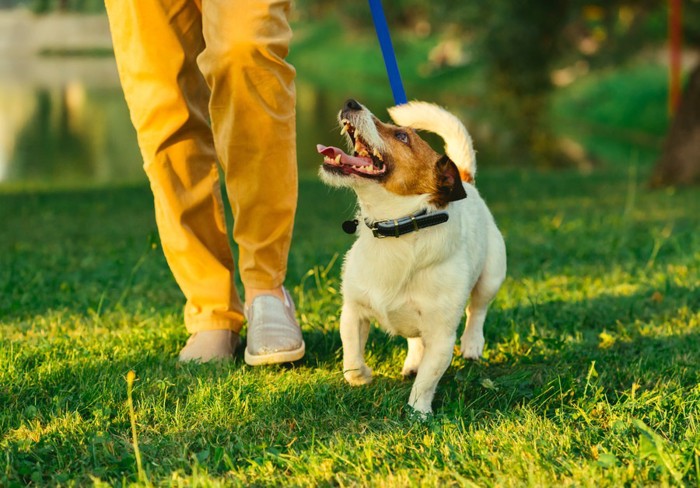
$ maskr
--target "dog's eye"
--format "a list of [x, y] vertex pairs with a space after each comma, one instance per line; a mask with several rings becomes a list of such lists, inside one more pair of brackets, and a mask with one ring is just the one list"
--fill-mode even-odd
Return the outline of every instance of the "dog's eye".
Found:
[[409, 143], [409, 137], [407, 133], [402, 131], [397, 131], [395, 134], [395, 138], [402, 142], [402, 143], [407, 144]]

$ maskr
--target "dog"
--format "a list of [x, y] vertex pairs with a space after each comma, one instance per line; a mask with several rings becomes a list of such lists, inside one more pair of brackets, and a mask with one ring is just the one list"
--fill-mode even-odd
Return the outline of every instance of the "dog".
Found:
[[[364, 385], [372, 380], [372, 370], [365, 364], [364, 353], [371, 319], [375, 319], [386, 332], [407, 337], [408, 349], [402, 372], [403, 376], [416, 375], [408, 401], [409, 406], [424, 417], [432, 412], [431, 405], [439, 381], [451, 362], [458, 328], [468, 300], [466, 327], [461, 337], [460, 353], [466, 359], [479, 359], [484, 349], [483, 326], [488, 307], [503, 283], [506, 273], [506, 247], [492, 215], [474, 185], [476, 166], [471, 137], [458, 118], [437, 105], [416, 101], [390, 108], [389, 113], [396, 125], [382, 122], [357, 101], [349, 99], [337, 115], [342, 133], [347, 139], [351, 155], [335, 147], [317, 145], [317, 151], [325, 157], [318, 173], [324, 182], [335, 187], [350, 187], [357, 195], [358, 213], [355, 221], [345, 223], [346, 231], [359, 235], [345, 258], [342, 273], [343, 304], [340, 320], [344, 376], [351, 385]], [[445, 141], [445, 155], [439, 155], [416, 131], [425, 129], [438, 135]]]

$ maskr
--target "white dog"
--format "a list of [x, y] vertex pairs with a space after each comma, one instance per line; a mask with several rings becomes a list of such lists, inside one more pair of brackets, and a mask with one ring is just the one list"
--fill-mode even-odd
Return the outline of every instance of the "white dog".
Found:
[[[342, 289], [344, 301], [340, 321], [344, 375], [349, 384], [360, 385], [371, 382], [371, 369], [365, 364], [364, 353], [371, 318], [376, 320], [385, 331], [408, 338], [408, 351], [402, 371], [404, 375], [417, 374], [408, 402], [418, 413], [428, 414], [439, 381], [451, 362], [458, 327], [468, 298], [467, 321], [460, 348], [463, 358], [480, 358], [484, 346], [483, 325], [488, 307], [504, 280], [506, 271], [506, 253], [503, 239], [490, 212], [473, 184], [476, 169], [474, 152], [469, 134], [457, 118], [438, 106], [422, 102], [413, 102], [388, 109], [397, 126], [383, 123], [355, 100], [348, 100], [339, 114], [341, 133], [347, 135], [353, 156], [335, 147], [318, 146], [318, 151], [325, 156], [319, 175], [331, 186], [351, 187], [357, 194], [359, 206], [357, 218], [347, 231], [354, 232], [359, 224], [359, 237], [347, 254], [344, 265]], [[440, 156], [413, 129], [432, 131], [444, 139], [446, 155]]]

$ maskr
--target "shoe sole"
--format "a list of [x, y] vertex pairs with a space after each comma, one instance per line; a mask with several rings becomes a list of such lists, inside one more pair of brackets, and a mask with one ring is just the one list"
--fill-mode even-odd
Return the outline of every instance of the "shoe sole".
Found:
[[262, 354], [258, 355], [250, 354], [246, 347], [244, 357], [246, 364], [252, 366], [287, 363], [297, 361], [303, 357], [305, 353], [305, 344], [303, 340], [301, 345], [298, 349], [290, 351], [283, 351], [266, 354]]

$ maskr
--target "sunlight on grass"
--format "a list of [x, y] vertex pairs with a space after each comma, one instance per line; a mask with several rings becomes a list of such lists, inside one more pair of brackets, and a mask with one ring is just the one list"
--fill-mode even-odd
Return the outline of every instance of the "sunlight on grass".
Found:
[[[493, 172], [483, 170], [479, 185], [507, 236], [510, 272], [487, 320], [485, 358], [471, 364], [456, 356], [438, 389], [435, 418], [424, 424], [412, 422], [404, 407], [412, 383], [399, 376], [406, 342], [373, 329], [368, 342], [368, 362], [378, 375], [371, 386], [351, 389], [342, 379], [339, 327], [341, 256], [353, 240], [339, 231], [328, 232], [327, 215], [345, 216], [348, 198], [328, 200], [321, 216], [309, 204], [328, 192], [317, 182], [303, 181], [299, 225], [305, 229], [292, 247], [290, 283], [309, 350], [305, 359], [294, 367], [249, 368], [239, 357], [229, 364], [199, 366], [177, 364], [175, 357], [186, 336], [180, 318], [182, 299], [157, 248], [147, 189], [100, 190], [99, 194], [0, 195], [2, 218], [18, 232], [2, 238], [3, 317], [0, 322], [0, 462], [0, 484], [89, 482], [157, 484], [404, 484], [473, 483], [553, 485], [560, 484], [600, 485], [686, 483], [697, 481], [699, 372], [696, 354], [700, 350], [698, 197], [694, 190], [650, 193], [640, 187], [630, 205], [629, 174], [611, 171], [604, 180], [601, 174]], [[123, 376], [134, 370], [133, 399], [143, 471], [138, 470]], [[49, 205], [56, 234], [50, 246], [29, 222]], [[22, 199], [22, 212], [6, 211]], [[510, 181], [508, 192], [497, 190]]]
[[[287, 284], [295, 299], [308, 350], [304, 360], [293, 366], [250, 368], [239, 355], [229, 363], [204, 365], [180, 364], [175, 359], [187, 336], [181, 320], [183, 298], [169, 272], [158, 241], [149, 189], [145, 186], [71, 189], [22, 188], [0, 189], [0, 219], [9, 231], [0, 236], [0, 485], [192, 486], [267, 485], [581, 486], [696, 485], [700, 479], [700, 232], [700, 195], [697, 189], [648, 190], [645, 184], [654, 155], [653, 143], [633, 150], [624, 138], [601, 139], [598, 124], [608, 118], [624, 129], [636, 115], [635, 106], [618, 107], [607, 97], [594, 107], [585, 101], [628, 82], [612, 76], [598, 85], [573, 87], [553, 110], [562, 117], [582, 110], [591, 126], [584, 143], [607, 162], [586, 173], [570, 169], [550, 172], [521, 168], [480, 168], [478, 185], [505, 235], [509, 254], [509, 275], [487, 318], [485, 357], [472, 363], [455, 356], [437, 391], [434, 416], [424, 423], [412, 420], [405, 407], [412, 381], [400, 377], [406, 341], [373, 329], [368, 339], [368, 363], [377, 374], [372, 385], [353, 389], [343, 380], [338, 327], [342, 257], [353, 241], [338, 225], [355, 211], [352, 194], [328, 189], [315, 179], [303, 179]], [[635, 85], [645, 99], [658, 87], [658, 66], [636, 72]], [[640, 130], [662, 130], [656, 104], [641, 113]], [[131, 371], [137, 380], [127, 386], [123, 378]], [[356, 60], [368, 54], [365, 46], [359, 46]]]

